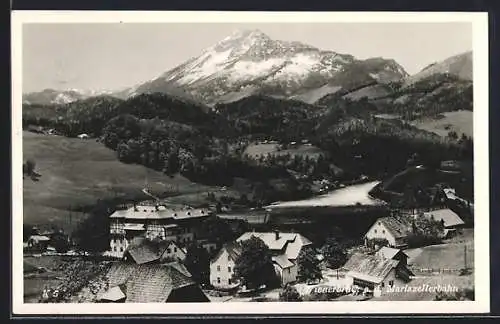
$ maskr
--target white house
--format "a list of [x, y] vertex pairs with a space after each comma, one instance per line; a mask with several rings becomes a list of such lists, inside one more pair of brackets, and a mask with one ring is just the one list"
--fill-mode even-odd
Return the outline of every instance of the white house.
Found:
[[130, 242], [135, 237], [145, 237], [151, 240], [158, 239], [175, 242], [179, 245], [183, 246], [195, 241], [196, 237], [195, 233], [200, 224], [200, 220], [212, 216], [211, 212], [204, 209], [191, 209], [187, 208], [179, 209], [173, 209], [160, 205], [155, 206], [143, 205], [134, 205], [127, 209], [118, 210], [109, 216], [110, 220], [110, 251], [106, 254], [116, 257], [122, 257]]
[[233, 278], [235, 262], [237, 258], [241, 255], [241, 246], [237, 243], [228, 243], [223, 245], [223, 246], [216, 256], [213, 258], [210, 264], [210, 282], [213, 287], [217, 289], [224, 290], [230, 290], [239, 286], [239, 281]]
[[294, 282], [297, 280], [298, 268], [297, 258], [303, 248], [312, 244], [312, 242], [300, 234], [298, 233], [286, 233], [276, 231], [272, 232], [249, 232], [245, 233], [238, 238], [237, 242], [246, 241], [252, 237], [256, 237], [262, 240], [267, 245], [271, 252], [275, 270], [283, 286], [290, 282]]
[[394, 217], [384, 217], [377, 220], [370, 228], [365, 235], [365, 244], [368, 240], [379, 239], [386, 239], [390, 247], [402, 248], [407, 246], [407, 237], [411, 230], [411, 225], [407, 224], [400, 220]]
[[347, 271], [346, 278], [354, 288], [357, 288], [371, 292], [376, 297], [380, 296], [389, 288], [404, 285], [410, 280], [411, 272], [398, 260], [387, 258], [381, 255], [368, 255], [360, 253], [354, 253], [343, 268]]

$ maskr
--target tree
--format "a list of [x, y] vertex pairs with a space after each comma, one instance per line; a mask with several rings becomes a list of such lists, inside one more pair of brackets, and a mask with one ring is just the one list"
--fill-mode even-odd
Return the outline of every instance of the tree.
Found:
[[327, 263], [328, 267], [335, 269], [340, 267], [347, 262], [347, 255], [344, 247], [334, 238], [330, 237], [326, 241], [321, 250], [324, 256]]
[[303, 249], [300, 253], [298, 257], [298, 280], [302, 282], [313, 280], [322, 279], [322, 273], [318, 265], [318, 262], [315, 257], [312, 250], [308, 249]]
[[25, 242], [33, 235], [34, 235], [38, 234], [36, 229], [33, 225], [27, 224], [23, 224], [23, 242]]
[[241, 255], [236, 259], [234, 271], [235, 271], [235, 276], [241, 279], [242, 284], [246, 286], [249, 289], [254, 289], [259, 287], [262, 285], [272, 285], [276, 279], [276, 275], [270, 251], [266, 244], [261, 239], [252, 236], [249, 240], [241, 242], [242, 248]]
[[69, 250], [70, 246], [68, 238], [64, 233], [57, 233], [53, 235], [51, 239], [51, 243], [55, 249], [58, 253], [65, 253]]
[[36, 164], [34, 160], [28, 159], [25, 163], [23, 169], [24, 173], [25, 173], [29, 176], [33, 175], [33, 174], [35, 170]]
[[78, 250], [94, 253], [107, 251], [109, 247], [109, 241], [110, 229], [109, 216], [112, 211], [109, 203], [103, 202], [98, 202], [95, 207], [91, 210], [90, 215], [80, 223], [78, 224], [76, 229], [73, 233], [76, 242], [76, 246]]
[[192, 275], [194, 280], [199, 283], [209, 283], [210, 263], [208, 252], [202, 247], [196, 244], [193, 244], [188, 247], [186, 254], [186, 258], [184, 262], [187, 269]]
[[227, 220], [222, 219], [216, 216], [212, 216], [204, 220], [201, 226], [201, 230], [204, 236], [211, 238], [215, 240], [219, 243], [225, 243], [234, 239], [235, 239], [232, 227]]
[[299, 293], [295, 287], [290, 285], [288, 285], [284, 287], [284, 288], [279, 294], [279, 299], [280, 301], [289, 302], [293, 302], [302, 301], [302, 299]]

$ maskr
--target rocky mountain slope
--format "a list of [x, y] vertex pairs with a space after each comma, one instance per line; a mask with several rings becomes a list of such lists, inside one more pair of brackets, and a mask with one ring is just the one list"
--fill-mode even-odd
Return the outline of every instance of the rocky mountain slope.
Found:
[[143, 93], [158, 92], [173, 92], [186, 94], [190, 97], [208, 104], [221, 103], [235, 101], [250, 95], [264, 95], [282, 98], [294, 97], [307, 102], [314, 101], [326, 94], [342, 89], [350, 89], [364, 84], [392, 82], [408, 76], [405, 70], [393, 60], [375, 58], [362, 61], [348, 55], [319, 49], [303, 43], [274, 40], [258, 30], [245, 30], [236, 32], [206, 50], [199, 56], [195, 57], [154, 79], [127, 90], [126, 94], [131, 96]]

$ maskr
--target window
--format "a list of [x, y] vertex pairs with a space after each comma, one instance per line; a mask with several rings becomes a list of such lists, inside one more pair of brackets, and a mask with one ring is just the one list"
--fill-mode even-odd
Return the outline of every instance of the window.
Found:
[[120, 252], [123, 252], [124, 250], [123, 246], [120, 247]]
[[117, 252], [117, 248], [115, 245], [113, 248], [114, 253], [115, 252]]
[[228, 284], [231, 285], [231, 278], [228, 279]]
[[375, 235], [377, 232], [376, 228], [374, 231]]
[[171, 252], [171, 248], [167, 248], [167, 254], [170, 254]]
[[174, 247], [174, 252], [177, 252], [177, 247]]
[[385, 234], [385, 230], [382, 230], [382, 233]]
[[229, 266], [228, 268], [228, 272], [231, 273], [231, 267]]
[[220, 271], [220, 265], [217, 266], [217, 271]]
[[221, 282], [220, 277], [217, 277], [217, 283], [220, 284]]
[[391, 288], [394, 284], [394, 281], [392, 280], [389, 281], [389, 285]]
[[384, 286], [384, 282], [382, 282], [381, 285], [382, 289]]

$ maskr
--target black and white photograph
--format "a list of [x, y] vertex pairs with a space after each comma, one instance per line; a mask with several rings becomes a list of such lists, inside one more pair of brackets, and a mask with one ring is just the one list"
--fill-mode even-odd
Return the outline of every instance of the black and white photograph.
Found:
[[[489, 310], [488, 58], [487, 13], [395, 13], [121, 12], [13, 12], [13, 64], [13, 293], [14, 309], [24, 313], [62, 314], [237, 313], [430, 313], [485, 312]], [[122, 303], [141, 303], [132, 308]]]

